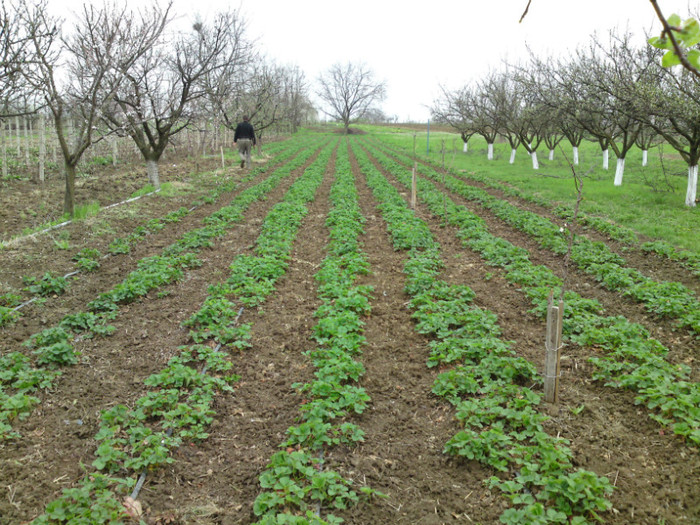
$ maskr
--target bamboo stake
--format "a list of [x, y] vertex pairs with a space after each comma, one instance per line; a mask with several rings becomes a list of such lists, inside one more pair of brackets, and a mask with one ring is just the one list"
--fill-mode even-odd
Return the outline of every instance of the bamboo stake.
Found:
[[6, 123], [4, 120], [0, 120], [0, 140], [2, 144], [2, 176], [5, 180], [8, 176], [8, 168], [7, 145]]
[[44, 114], [40, 114], [39, 117], [39, 180], [43, 183], [45, 180], [45, 172], [46, 150], [45, 118]]
[[222, 169], [225, 169], [225, 165], [224, 154], [223, 146], [220, 146], [221, 159]]
[[411, 208], [415, 210], [416, 206], [417, 196], [417, 164], [414, 160], [414, 165], [412, 171], [411, 199]]
[[559, 301], [558, 306], [554, 306], [553, 301], [553, 293], [549, 292], [546, 327], [546, 338], [545, 345], [546, 349], [545, 370], [545, 380], [544, 387], [545, 401], [556, 404], [558, 401], [559, 379], [560, 373], [560, 356], [563, 316], [563, 301]]

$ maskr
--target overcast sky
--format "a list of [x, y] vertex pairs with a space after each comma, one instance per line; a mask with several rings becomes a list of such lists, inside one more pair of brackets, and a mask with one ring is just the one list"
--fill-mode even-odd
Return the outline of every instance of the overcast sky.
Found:
[[[428, 108], [439, 95], [440, 84], [452, 90], [480, 77], [491, 69], [498, 69], [504, 60], [514, 62], [526, 60], [528, 46], [541, 57], [563, 54], [589, 41], [594, 31], [604, 35], [611, 28], [629, 29], [642, 39], [645, 31], [659, 32], [660, 25], [648, 0], [532, 0], [529, 12], [522, 23], [518, 23], [528, 0], [434, 0], [422, 1], [390, 0], [174, 0], [175, 14], [185, 17], [207, 14], [223, 8], [239, 8], [248, 23], [249, 37], [257, 39], [259, 48], [280, 63], [300, 66], [312, 86], [320, 73], [336, 62], [362, 62], [373, 70], [377, 78], [387, 81], [387, 98], [382, 107], [387, 115], [424, 122], [430, 117]], [[683, 17], [700, 11], [700, 0], [657, 0], [665, 16], [675, 12]], [[49, 0], [50, 8], [79, 11], [83, 0]], [[129, 4], [137, 6], [144, 3], [129, 0]]]

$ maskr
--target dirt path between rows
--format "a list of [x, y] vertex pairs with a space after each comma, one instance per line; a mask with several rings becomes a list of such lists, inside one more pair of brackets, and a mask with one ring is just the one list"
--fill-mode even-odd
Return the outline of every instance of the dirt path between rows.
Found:
[[[79, 341], [74, 347], [85, 356], [79, 365], [67, 368], [50, 392], [41, 395], [43, 402], [17, 429], [24, 437], [10, 443], [1, 443], [0, 485], [14, 495], [11, 499], [0, 499], [0, 516], [5, 516], [14, 524], [42, 513], [46, 504], [58, 496], [62, 488], [71, 486], [84, 475], [79, 464], [91, 465], [96, 444], [94, 438], [99, 426], [100, 411], [118, 404], [130, 405], [147, 390], [143, 379], [163, 368], [169, 358], [179, 353], [178, 347], [189, 342], [187, 331], [179, 325], [195, 312], [206, 297], [208, 285], [226, 278], [229, 264], [235, 255], [249, 250], [258, 236], [263, 218], [303, 170], [303, 166], [284, 179], [267, 197], [252, 204], [244, 215], [244, 220], [224, 237], [216, 240], [213, 248], [203, 250], [199, 256], [203, 263], [201, 267], [189, 270], [181, 281], [167, 287], [167, 294], [159, 298], [157, 292], [152, 292], [139, 302], [121, 307], [119, 317], [111, 323], [117, 328], [113, 336]], [[172, 243], [182, 232], [179, 228], [170, 230], [168, 237], [160, 239], [163, 246]], [[83, 297], [83, 305], [95, 296]]]
[[[693, 523], [700, 515], [700, 490], [695, 482], [700, 468], [700, 455], [697, 450], [683, 445], [674, 435], [664, 432], [647, 414], [647, 409], [635, 406], [632, 393], [605, 387], [590, 379], [591, 367], [585, 362], [592, 354], [589, 349], [566, 346], [563, 363], [559, 406], [542, 408], [552, 417], [548, 425], [548, 432], [570, 439], [576, 466], [607, 476], [617, 489], [611, 499], [615, 510], [605, 515], [605, 523], [627, 525], [631, 522], [642, 524], [657, 525], [660, 518], [668, 523]], [[512, 348], [542, 371], [544, 355], [544, 323], [527, 312], [531, 306], [523, 294], [514, 286], [503, 279], [501, 270], [485, 265], [478, 254], [463, 246], [456, 236], [456, 228], [442, 226], [442, 220], [432, 215], [424, 205], [418, 205], [417, 215], [427, 222], [442, 248], [443, 258], [453, 270], [445, 270], [450, 277], [471, 287], [477, 294], [475, 304], [496, 314], [505, 339], [514, 341]], [[386, 178], [409, 199], [405, 188], [390, 175], [383, 171]]]

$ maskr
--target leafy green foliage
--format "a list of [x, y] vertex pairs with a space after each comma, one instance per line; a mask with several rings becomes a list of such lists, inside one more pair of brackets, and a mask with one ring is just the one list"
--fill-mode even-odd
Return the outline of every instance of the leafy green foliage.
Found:
[[27, 286], [26, 290], [34, 294], [42, 296], [56, 295], [60, 295], [64, 293], [68, 284], [64, 277], [54, 275], [50, 272], [46, 272], [41, 278], [27, 276], [23, 277], [23, 283]]
[[[682, 51], [686, 52], [686, 57], [689, 63], [697, 69], [700, 69], [700, 50], [691, 49], [700, 42], [700, 24], [693, 18], [689, 18], [683, 21], [678, 14], [673, 14], [667, 18], [668, 24], [671, 28], [674, 38]], [[662, 59], [662, 67], [670, 67], [681, 64], [681, 58], [678, 56], [668, 35], [662, 33], [662, 36], [658, 36], [651, 37], [648, 41], [649, 44], [659, 49], [667, 50]]]
[[[541, 397], [521, 384], [539, 383], [535, 367], [530, 363], [515, 356], [508, 342], [501, 341], [496, 316], [471, 305], [474, 293], [462, 286], [454, 286], [434, 279], [411, 291], [416, 331], [434, 336], [428, 367], [458, 362], [459, 366], [438, 375], [432, 393], [443, 396], [457, 407], [457, 419], [465, 426], [445, 446], [445, 452], [482, 462], [501, 472], [505, 479], [493, 478], [492, 487], [498, 487], [512, 501], [513, 507], [502, 514], [501, 519], [504, 523], [585, 523], [597, 511], [608, 510], [612, 505], [605, 497], [613, 490], [608, 480], [583, 471], [565, 472], [572, 467], [566, 441], [547, 435], [543, 425], [548, 418], [536, 410]], [[481, 247], [498, 265], [507, 265], [514, 259], [519, 261], [518, 270], [524, 272], [527, 254], [519, 250], [511, 250], [506, 243], [488, 243], [486, 236], [481, 236]], [[362, 152], [358, 152], [358, 160], [375, 195], [385, 205], [390, 199], [385, 197], [397, 193], [370, 163]], [[445, 198], [439, 199], [426, 188], [420, 188], [420, 193], [434, 210], [439, 209], [454, 221], [461, 211]], [[469, 225], [459, 232], [484, 232], [484, 224], [464, 214]], [[412, 272], [420, 271], [420, 264], [407, 264], [405, 271], [410, 282]], [[394, 214], [388, 212], [385, 216], [390, 232]], [[409, 259], [417, 257], [419, 251], [409, 245]], [[395, 207], [405, 207], [405, 201], [395, 201]], [[515, 479], [507, 473], [516, 470]], [[398, 169], [393, 174], [401, 178]]]

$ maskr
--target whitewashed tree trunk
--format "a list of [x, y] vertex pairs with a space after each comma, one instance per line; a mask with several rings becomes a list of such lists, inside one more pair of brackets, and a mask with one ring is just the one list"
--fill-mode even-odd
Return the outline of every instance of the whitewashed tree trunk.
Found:
[[574, 146], [573, 149], [573, 161], [574, 165], [578, 165], [579, 163], [579, 150], [577, 146]]
[[517, 150], [513, 148], [511, 151], [511, 153], [509, 163], [512, 164], [513, 164], [515, 160], [516, 152]]
[[537, 155], [536, 151], [533, 151], [531, 155], [532, 159], [532, 163], [533, 169], [537, 170], [539, 167]]
[[158, 162], [154, 160], [146, 160], [147, 167], [148, 179], [150, 184], [157, 190], [160, 189], [159, 172]]
[[39, 180], [43, 183], [45, 180], [45, 172], [46, 150], [45, 118], [42, 113], [39, 117]]
[[493, 160], [494, 157], [493, 152], [493, 143], [489, 143], [488, 146], [487, 160]]
[[5, 121], [0, 121], [0, 141], [2, 145], [2, 175], [4, 179], [8, 177], [8, 167], [7, 146], [6, 129], [6, 125]]
[[463, 153], [467, 153], [468, 149], [468, 144], [466, 141], [463, 145]]
[[647, 166], [648, 162], [648, 152], [645, 148], [642, 153], [642, 165], [643, 167]]
[[625, 158], [618, 158], [617, 161], [614, 183], [615, 186], [621, 186], [623, 178], [625, 162]]
[[608, 149], [604, 149], [606, 150], [603, 150], [603, 169], [608, 170], [609, 168], [609, 153]]
[[554, 159], [554, 149], [550, 149], [549, 152], [548, 160], [551, 161], [555, 160]]
[[697, 191], [698, 175], [698, 164], [693, 166], [689, 166], [688, 171], [688, 183], [685, 204], [692, 207], [696, 206]]

